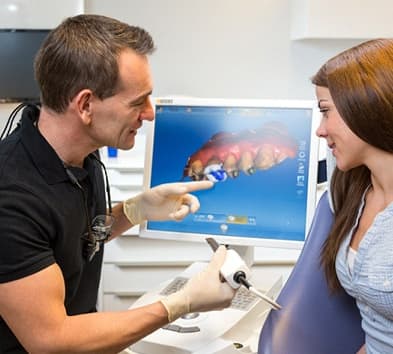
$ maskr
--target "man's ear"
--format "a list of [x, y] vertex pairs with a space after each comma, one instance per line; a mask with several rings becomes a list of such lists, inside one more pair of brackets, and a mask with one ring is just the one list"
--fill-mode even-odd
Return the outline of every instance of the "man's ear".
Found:
[[91, 124], [92, 118], [92, 101], [94, 97], [93, 92], [89, 89], [83, 89], [73, 98], [74, 108], [77, 112], [80, 117], [83, 124], [87, 125]]

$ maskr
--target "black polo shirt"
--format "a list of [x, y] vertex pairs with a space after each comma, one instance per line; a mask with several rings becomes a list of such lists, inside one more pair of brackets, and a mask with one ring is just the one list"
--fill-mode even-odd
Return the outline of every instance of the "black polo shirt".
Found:
[[[86, 202], [90, 221], [96, 215], [106, 213], [104, 182], [101, 167], [91, 154], [84, 160], [84, 168], [71, 168], [72, 172], [83, 188], [84, 192], [72, 182], [66, 172], [63, 164], [56, 153], [34, 125], [40, 110], [35, 106], [28, 106], [24, 110], [19, 127], [0, 143], [0, 283], [12, 281], [35, 273], [55, 263], [59, 266], [64, 276], [66, 293], [65, 306], [69, 315], [91, 312], [95, 311], [97, 299], [103, 252], [102, 247], [90, 263], [83, 255], [83, 247], [85, 242], [82, 238], [87, 231]], [[24, 351], [0, 316], [0, 353], [23, 353]]]

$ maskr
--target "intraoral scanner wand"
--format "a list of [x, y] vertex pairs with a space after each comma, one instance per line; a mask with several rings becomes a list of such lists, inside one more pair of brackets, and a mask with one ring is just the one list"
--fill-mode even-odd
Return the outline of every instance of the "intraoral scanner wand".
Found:
[[[230, 286], [235, 289], [239, 288], [242, 285], [251, 292], [269, 304], [273, 309], [278, 310], [282, 308], [279, 304], [269, 297], [259, 291], [249, 283], [247, 279], [250, 273], [249, 269], [243, 260], [236, 251], [232, 249], [228, 249], [226, 259], [223, 265], [220, 270], [220, 274], [224, 280], [222, 281], [227, 281]], [[214, 252], [220, 246], [214, 238], [206, 238], [206, 240]]]

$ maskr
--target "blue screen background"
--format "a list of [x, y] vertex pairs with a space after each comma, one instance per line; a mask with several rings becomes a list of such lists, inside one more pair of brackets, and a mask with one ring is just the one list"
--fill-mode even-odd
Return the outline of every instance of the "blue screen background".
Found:
[[[276, 121], [283, 123], [288, 129], [289, 133], [298, 143], [299, 149], [295, 158], [285, 160], [281, 163], [267, 170], [259, 170], [251, 176], [242, 173], [235, 179], [229, 178], [222, 182], [217, 182], [212, 189], [193, 193], [200, 199], [201, 207], [196, 214], [187, 216], [182, 222], [147, 222], [147, 230], [157, 230], [200, 234], [204, 238], [206, 234], [214, 235], [303, 241], [305, 237], [308, 177], [309, 163], [312, 110], [295, 108], [225, 107], [198, 107], [157, 105], [156, 110], [156, 118], [154, 132], [150, 186], [182, 180], [184, 168], [189, 157], [199, 149], [215, 134], [221, 132], [234, 132], [259, 128], [265, 123]], [[241, 223], [225, 223], [225, 217], [230, 215], [246, 217], [251, 222]], [[213, 220], [205, 218], [209, 215], [214, 215]], [[227, 227], [222, 228], [223, 222]]]

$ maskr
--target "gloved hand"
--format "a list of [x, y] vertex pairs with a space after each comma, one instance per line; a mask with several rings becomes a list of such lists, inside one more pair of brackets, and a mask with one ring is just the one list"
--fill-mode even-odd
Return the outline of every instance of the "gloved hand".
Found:
[[181, 220], [190, 213], [194, 213], [198, 210], [200, 205], [198, 198], [188, 193], [191, 192], [211, 188], [214, 184], [209, 181], [197, 181], [193, 182], [183, 182], [163, 184], [152, 188], [138, 195], [123, 202], [123, 211], [126, 216], [133, 225], [139, 224], [145, 220], [159, 221], [160, 220]]
[[168, 311], [168, 319], [170, 323], [185, 314], [192, 312], [201, 312], [222, 309], [229, 306], [236, 292], [227, 282], [221, 282], [220, 277], [220, 270], [226, 258], [226, 250], [225, 246], [220, 246], [215, 253], [207, 267], [202, 271], [190, 279], [182, 289], [160, 300]]

